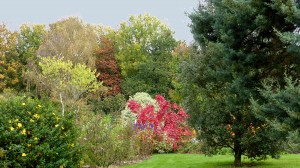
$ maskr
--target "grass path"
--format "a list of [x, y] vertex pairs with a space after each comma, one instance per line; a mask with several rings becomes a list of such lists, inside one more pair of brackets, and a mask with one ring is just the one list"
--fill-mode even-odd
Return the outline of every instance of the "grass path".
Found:
[[[189, 154], [156, 154], [158, 155], [153, 155], [150, 159], [140, 163], [133, 165], [124, 166], [121, 168], [230, 168], [234, 166], [232, 166], [233, 160], [233, 156], [227, 155], [221, 155], [209, 157], [203, 155]], [[294, 154], [292, 155], [284, 155], [279, 159], [269, 159], [265, 161], [255, 162], [256, 166], [251, 166], [254, 168], [300, 168], [300, 154]], [[247, 159], [243, 158], [242, 161], [244, 163], [252, 163]]]

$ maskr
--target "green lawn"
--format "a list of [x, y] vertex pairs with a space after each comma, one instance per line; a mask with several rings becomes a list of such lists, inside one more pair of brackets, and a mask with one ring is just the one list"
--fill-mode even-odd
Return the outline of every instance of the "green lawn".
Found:
[[[123, 166], [122, 168], [228, 168], [232, 167], [233, 160], [233, 156], [227, 155], [221, 155], [210, 157], [204, 155], [188, 154], [156, 154], [158, 155], [153, 155], [150, 159], [134, 165]], [[269, 159], [265, 161], [255, 162], [256, 166], [253, 168], [300, 168], [300, 155], [295, 154], [291, 155], [284, 155], [279, 159]], [[242, 162], [245, 163], [252, 163], [248, 160], [243, 157]]]

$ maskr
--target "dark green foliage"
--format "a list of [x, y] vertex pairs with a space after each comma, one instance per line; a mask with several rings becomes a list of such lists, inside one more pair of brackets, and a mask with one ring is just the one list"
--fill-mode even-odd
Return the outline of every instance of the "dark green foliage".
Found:
[[181, 78], [187, 88], [186, 91], [186, 107], [191, 116], [191, 123], [200, 130], [201, 136], [206, 143], [208, 151], [213, 152], [222, 147], [229, 147], [233, 149], [235, 157], [235, 165], [241, 165], [241, 155], [243, 154], [251, 158], [258, 159], [265, 159], [268, 154], [276, 158], [281, 148], [281, 143], [277, 137], [282, 136], [282, 132], [274, 130], [272, 126], [266, 122], [265, 118], [257, 117], [251, 108], [250, 98], [257, 100], [263, 99], [259, 93], [258, 88], [262, 88], [262, 81], [267, 78], [271, 77], [278, 80], [280, 85], [284, 83], [283, 80], [285, 70], [291, 75], [299, 74], [300, 70], [297, 65], [300, 63], [299, 55], [295, 53], [295, 49], [291, 49], [291, 38], [287, 38], [287, 34], [291, 35], [297, 31], [299, 26], [300, 12], [293, 0], [260, 0], [238, 1], [228, 0], [224, 1], [218, 0], [208, 0], [206, 4], [200, 5], [197, 11], [189, 15], [192, 21], [191, 29], [195, 39], [201, 46], [200, 54], [196, 55], [191, 55], [190, 59], [182, 64], [183, 68]]
[[300, 145], [299, 139], [300, 137], [299, 133], [300, 129], [300, 87], [299, 80], [294, 81], [289, 77], [285, 77], [285, 83], [286, 83], [285, 87], [281, 87], [273, 81], [269, 81], [264, 83], [264, 88], [260, 90], [262, 95], [265, 99], [265, 101], [260, 101], [260, 105], [258, 101], [252, 101], [253, 107], [259, 116], [263, 117], [267, 117], [270, 123], [277, 129], [284, 132], [289, 133], [289, 136], [277, 137], [284, 139], [288, 139], [286, 146], [287, 150], [293, 152], [299, 151]]
[[62, 117], [59, 108], [55, 105], [47, 101], [43, 101], [27, 98], [16, 97], [9, 100], [1, 100], [0, 107], [0, 116], [1, 114], [0, 123], [0, 149], [4, 150], [4, 156], [0, 157], [0, 165], [17, 168], [18, 167], [51, 167], [56, 168], [61, 166], [68, 167], [77, 167], [81, 156], [78, 145], [76, 142], [76, 131], [73, 122], [72, 116], [68, 116]]
[[123, 94], [118, 94], [114, 96], [110, 95], [106, 97], [97, 99], [91, 99], [90, 98], [89, 103], [92, 107], [92, 110], [97, 114], [110, 114], [117, 113], [124, 109], [125, 108], [126, 100]]
[[151, 63], [149, 62], [141, 65], [140, 68], [139, 72], [135, 74], [135, 76], [125, 78], [123, 82], [121, 82], [121, 87], [123, 92], [128, 96], [133, 95], [138, 92], [146, 92], [153, 96], [160, 93], [161, 94], [167, 97], [168, 97], [168, 92], [171, 86], [171, 81], [167, 71], [171, 71], [166, 69], [165, 70], [162, 66], [164, 65], [155, 66], [155, 63]]
[[300, 138], [299, 138], [300, 136], [299, 131], [291, 131], [287, 137], [283, 137], [286, 138], [287, 138], [287, 140], [285, 144], [284, 143], [284, 148], [286, 152], [290, 153], [294, 153], [299, 154], [300, 152]]
[[267, 103], [262, 106], [261, 109], [268, 117], [269, 118], [275, 119], [280, 123], [283, 130], [293, 131], [294, 130], [300, 130], [300, 106], [299, 102], [300, 98], [299, 96], [300, 92], [300, 87], [299, 82], [298, 80], [294, 81], [290, 78], [285, 78], [286, 82], [286, 86], [285, 87], [281, 87], [279, 86], [274, 83], [264, 83], [264, 89], [260, 91], [263, 96], [267, 101]]

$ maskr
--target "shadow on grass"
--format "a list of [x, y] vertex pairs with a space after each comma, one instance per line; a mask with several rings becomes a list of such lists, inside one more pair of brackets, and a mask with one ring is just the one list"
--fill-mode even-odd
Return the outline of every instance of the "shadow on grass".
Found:
[[[223, 161], [225, 162], [211, 163], [213, 162], [201, 163], [189, 163], [185, 164], [186, 168], [199, 168], [199, 166], [205, 168], [237, 168], [232, 164], [234, 163], [227, 161]], [[262, 161], [263, 162], [250, 162], [242, 163], [242, 167], [245, 168], [263, 168], [273, 167], [277, 165], [275, 165], [271, 163], [266, 163]], [[278, 167], [276, 168], [280, 168], [282, 167]]]

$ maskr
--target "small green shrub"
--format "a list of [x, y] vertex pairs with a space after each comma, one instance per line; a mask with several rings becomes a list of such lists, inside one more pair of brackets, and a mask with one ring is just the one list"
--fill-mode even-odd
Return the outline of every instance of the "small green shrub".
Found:
[[220, 149], [217, 154], [222, 155], [232, 155], [233, 154], [233, 150], [231, 148], [227, 147], [224, 147]]
[[129, 127], [125, 127], [117, 123], [112, 121], [112, 117], [109, 115], [102, 117], [100, 115], [96, 115], [95, 118], [91, 119], [89, 123], [85, 126], [84, 131], [85, 136], [82, 140], [82, 144], [84, 145], [84, 153], [88, 155], [90, 164], [98, 166], [105, 167], [118, 162], [131, 159], [135, 154], [131, 137], [133, 137], [134, 131]]
[[8, 100], [2, 100], [0, 103], [0, 150], [2, 147], [3, 155], [0, 159], [0, 165], [5, 165], [16, 168], [21, 167], [45, 167], [49, 168], [68, 167], [77, 167], [81, 156], [79, 147], [76, 143], [76, 130], [74, 126], [72, 116], [68, 116], [62, 117], [59, 107], [48, 101], [42, 101], [35, 99], [15, 97]]
[[178, 153], [182, 153], [195, 154], [200, 154], [204, 153], [202, 151], [203, 143], [195, 139], [191, 139], [193, 140], [185, 141], [178, 149]]
[[155, 135], [153, 131], [145, 129], [145, 130], [140, 131], [134, 136], [135, 148], [137, 149], [138, 153], [138, 155], [142, 157], [146, 157], [152, 154], [155, 149], [157, 141], [155, 141]]

